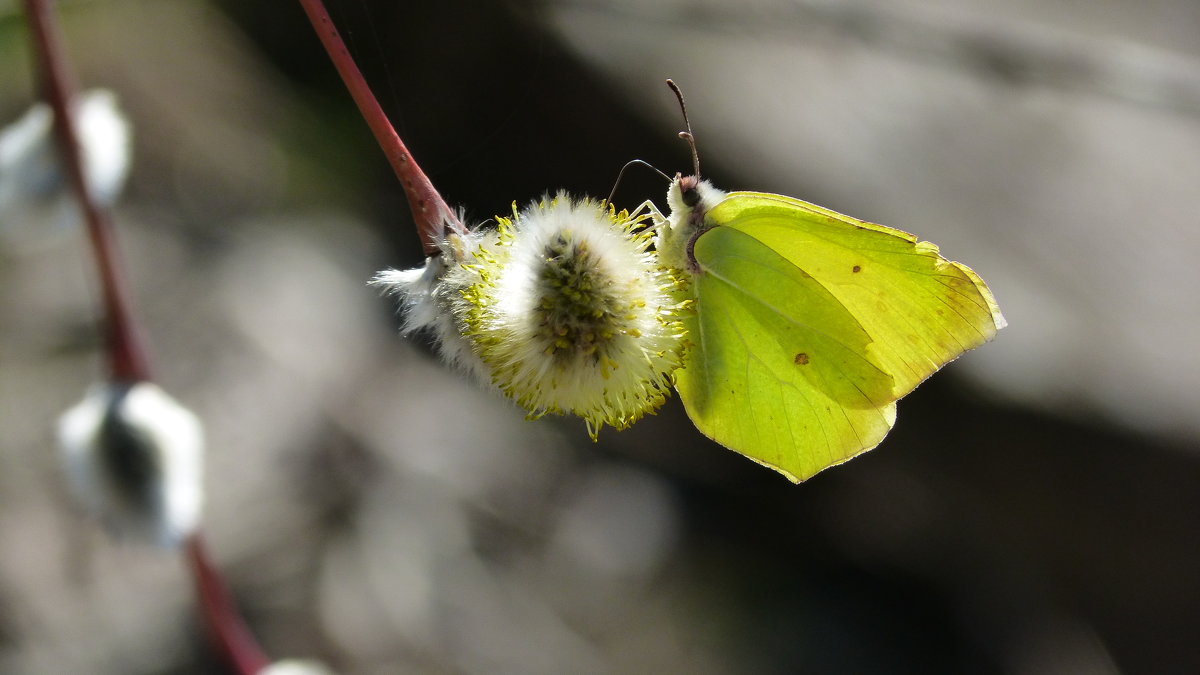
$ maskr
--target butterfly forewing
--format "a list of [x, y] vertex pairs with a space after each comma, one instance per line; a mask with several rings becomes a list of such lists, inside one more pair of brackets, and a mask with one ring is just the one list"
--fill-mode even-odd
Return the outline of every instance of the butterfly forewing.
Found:
[[732, 193], [708, 213], [711, 222], [745, 233], [815, 279], [871, 336], [867, 351], [870, 360], [895, 379], [894, 399], [903, 396], [947, 362], [992, 338], [1004, 322], [994, 299], [982, 280], [969, 268], [941, 257], [936, 246], [899, 230], [857, 220], [798, 200], [760, 193]]

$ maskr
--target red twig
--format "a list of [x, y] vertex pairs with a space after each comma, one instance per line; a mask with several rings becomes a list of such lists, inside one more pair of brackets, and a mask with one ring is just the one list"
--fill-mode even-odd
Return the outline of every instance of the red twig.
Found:
[[404, 189], [427, 255], [435, 255], [439, 252], [438, 243], [444, 236], [444, 229], [448, 227], [460, 232], [466, 232], [464, 228], [408, 151], [375, 98], [340, 36], [321, 0], [299, 0], [327, 52], [392, 166]]
[[112, 379], [126, 381], [150, 380], [150, 368], [144, 344], [132, 314], [118, 253], [107, 212], [100, 207], [86, 178], [77, 130], [74, 102], [75, 85], [67, 66], [57, 23], [48, 0], [26, 0], [26, 9], [32, 34], [35, 56], [42, 74], [41, 80], [45, 95], [54, 111], [54, 128], [58, 142], [58, 147], [72, 187], [84, 216], [91, 243], [97, 260], [105, 309], [106, 333]]
[[196, 532], [186, 542], [187, 561], [191, 570], [196, 590], [211, 637], [223, 655], [239, 675], [251, 675], [266, 667], [269, 662], [238, 612], [230, 593], [210, 559], [200, 534]]

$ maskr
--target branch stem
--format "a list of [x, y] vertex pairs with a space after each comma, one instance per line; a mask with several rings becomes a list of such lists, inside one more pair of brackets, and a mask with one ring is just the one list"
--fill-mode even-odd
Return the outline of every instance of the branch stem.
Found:
[[186, 542], [186, 555], [207, 628], [213, 641], [221, 653], [238, 675], [253, 675], [267, 666], [269, 662], [239, 613], [229, 591], [211, 560], [200, 534], [195, 532]]
[[82, 213], [97, 262], [105, 311], [105, 329], [112, 379], [131, 382], [151, 379], [149, 362], [143, 340], [132, 313], [131, 304], [115, 239], [107, 211], [99, 205], [85, 172], [83, 153], [77, 133], [74, 80], [67, 65], [62, 39], [50, 0], [24, 0], [37, 63], [41, 74], [41, 85], [54, 113], [54, 129], [61, 158]]
[[465, 234], [465, 228], [451, 210], [412, 156], [388, 119], [361, 73], [332, 21], [321, 0], [299, 0], [329, 56], [392, 167], [406, 194], [426, 255], [433, 256], [439, 253], [438, 243], [443, 239], [446, 227]]

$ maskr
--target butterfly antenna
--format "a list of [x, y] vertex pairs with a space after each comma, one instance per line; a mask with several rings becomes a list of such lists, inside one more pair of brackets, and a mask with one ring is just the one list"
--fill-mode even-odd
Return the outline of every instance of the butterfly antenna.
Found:
[[634, 159], [626, 163], [619, 172], [611, 192], [605, 202], [607, 204], [611, 204], [617, 190], [627, 169], [633, 165], [640, 165], [648, 168], [657, 173], [668, 182], [672, 180], [667, 174], [645, 161], [640, 159]]
[[699, 178], [700, 174], [699, 158], [694, 135], [687, 112], [684, 97], [680, 88], [673, 80], [667, 78], [666, 82], [676, 96], [685, 122], [686, 130], [679, 133], [679, 137], [687, 142], [691, 149], [693, 164], [693, 175]]

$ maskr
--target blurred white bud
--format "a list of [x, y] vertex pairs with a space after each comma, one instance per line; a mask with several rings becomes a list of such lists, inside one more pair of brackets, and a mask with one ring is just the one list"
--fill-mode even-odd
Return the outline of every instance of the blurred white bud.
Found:
[[60, 417], [59, 436], [69, 486], [74, 497], [90, 514], [100, 519], [116, 537], [171, 547], [179, 545], [199, 525], [203, 496], [203, 435], [199, 420], [153, 383], [111, 383], [94, 387], [83, 400]]
[[[53, 131], [53, 112], [47, 103], [36, 103], [17, 121], [0, 131], [0, 230], [33, 222], [63, 225], [78, 222], [79, 209], [69, 192], [69, 180], [62, 169]], [[97, 202], [104, 206], [112, 206], [125, 184], [130, 164], [131, 133], [129, 123], [119, 109], [115, 94], [107, 90], [91, 90], [80, 95], [77, 101], [76, 119], [86, 175]]]
[[288, 659], [272, 663], [259, 671], [257, 675], [335, 675], [334, 671], [318, 661], [312, 660]]

